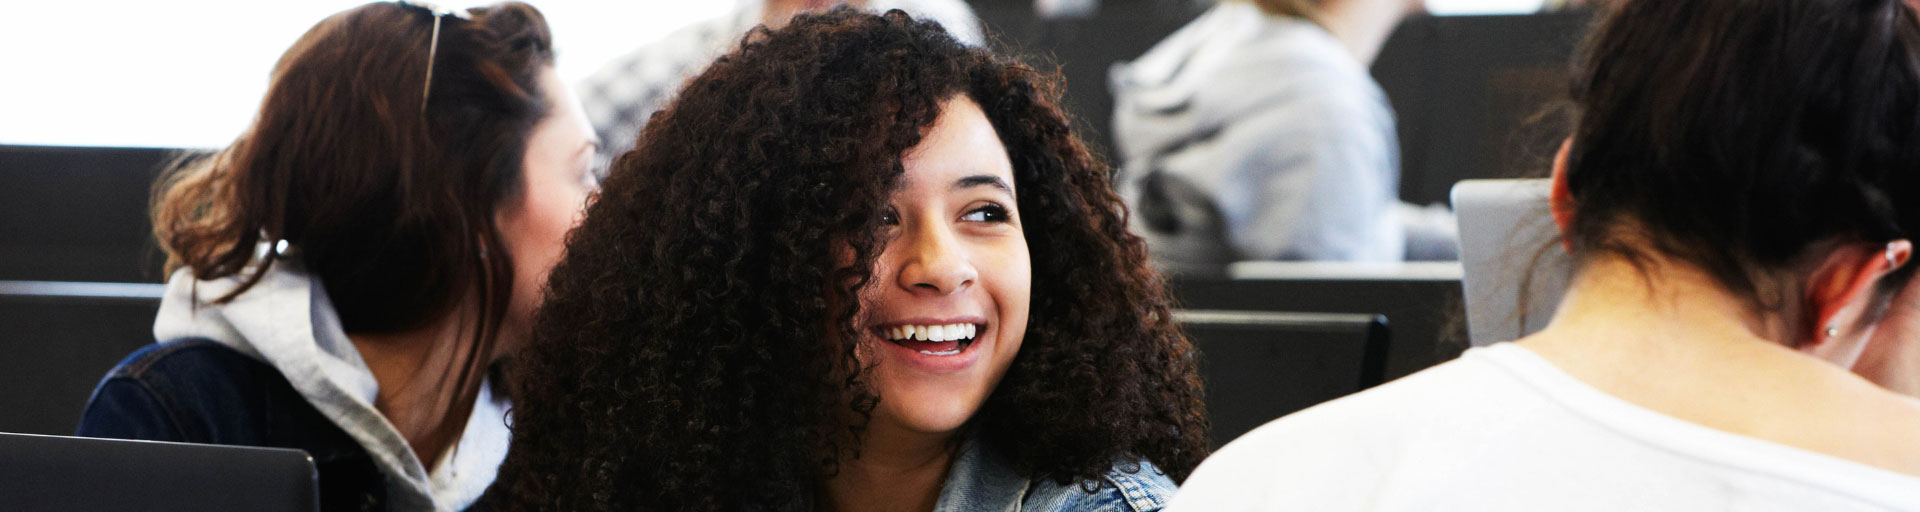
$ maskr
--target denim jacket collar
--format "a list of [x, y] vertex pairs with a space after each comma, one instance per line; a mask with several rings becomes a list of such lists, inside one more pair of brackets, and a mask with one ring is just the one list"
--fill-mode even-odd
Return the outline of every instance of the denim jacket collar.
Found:
[[1012, 466], [1010, 462], [975, 437], [963, 443], [950, 467], [947, 479], [934, 508], [934, 512], [1019, 512], [1032, 482]]
[[951, 465], [933, 512], [1105, 512], [1109, 511], [1148, 512], [1160, 510], [1176, 489], [1171, 480], [1154, 465], [1146, 461], [1122, 462], [1100, 477], [1097, 491], [1089, 492], [1079, 484], [1062, 485], [1051, 481], [1035, 481], [1014, 467], [1010, 461], [975, 436], [964, 442]]

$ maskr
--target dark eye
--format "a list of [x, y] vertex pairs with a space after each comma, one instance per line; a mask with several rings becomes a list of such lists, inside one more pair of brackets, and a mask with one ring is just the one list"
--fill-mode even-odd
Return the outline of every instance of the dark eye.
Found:
[[899, 225], [899, 216], [897, 210], [890, 207], [883, 212], [881, 220], [882, 224], [887, 225]]
[[968, 212], [961, 220], [971, 222], [980, 222], [1003, 223], [1009, 221], [1008, 213], [1006, 209], [998, 205], [988, 204]]

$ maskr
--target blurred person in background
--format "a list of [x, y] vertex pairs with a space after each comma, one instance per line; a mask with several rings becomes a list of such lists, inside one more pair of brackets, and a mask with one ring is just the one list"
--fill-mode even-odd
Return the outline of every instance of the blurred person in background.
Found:
[[589, 77], [579, 87], [587, 113], [599, 137], [606, 145], [601, 155], [608, 159], [628, 151], [652, 114], [664, 108], [673, 99], [682, 86], [716, 58], [734, 49], [754, 26], [781, 28], [795, 15], [844, 4], [878, 13], [898, 8], [918, 18], [937, 22], [964, 44], [979, 46], [984, 39], [980, 23], [969, 6], [963, 0], [736, 0], [737, 6], [731, 13], [685, 27], [614, 60]]
[[1322, 260], [1382, 262], [1457, 258], [1457, 244], [1452, 214], [1443, 206], [1420, 207], [1399, 202], [1400, 157], [1393, 113], [1382, 90], [1367, 69], [1392, 31], [1406, 16], [1422, 11], [1423, 0], [1228, 0], [1220, 3], [1131, 63], [1116, 66], [1110, 78], [1115, 97], [1114, 139], [1122, 159], [1122, 192], [1136, 212], [1134, 229], [1149, 240], [1156, 260], [1172, 269], [1205, 268], [1243, 260]]
[[554, 71], [551, 35], [542, 13], [520, 2], [456, 12], [413, 3], [379, 2], [337, 13], [314, 26], [280, 58], [254, 123], [229, 148], [171, 171], [157, 188], [152, 219], [171, 274], [153, 332], [159, 342], [132, 353], [101, 382], [86, 408], [78, 432], [83, 436], [294, 448], [310, 453], [317, 467], [321, 504], [328, 510], [449, 510], [466, 508], [490, 485], [508, 447], [507, 400], [494, 388], [496, 360], [522, 344], [546, 277], [596, 183], [591, 167], [596, 145], [581, 108]]

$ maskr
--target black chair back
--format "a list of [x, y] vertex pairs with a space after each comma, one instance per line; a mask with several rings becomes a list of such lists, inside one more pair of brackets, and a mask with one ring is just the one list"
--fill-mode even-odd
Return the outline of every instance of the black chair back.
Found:
[[1385, 318], [1379, 315], [1187, 310], [1176, 312], [1175, 319], [1199, 350], [1213, 446], [1217, 448], [1264, 423], [1311, 406], [1363, 390], [1382, 381], [1388, 334]]

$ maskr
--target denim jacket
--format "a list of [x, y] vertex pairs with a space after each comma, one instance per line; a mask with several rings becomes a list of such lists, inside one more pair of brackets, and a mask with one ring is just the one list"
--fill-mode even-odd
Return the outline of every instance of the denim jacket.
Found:
[[145, 346], [125, 359], [98, 385], [84, 412], [78, 431], [79, 436], [290, 448], [306, 451], [314, 460], [318, 474], [321, 508], [328, 511], [373, 511], [389, 509], [387, 480], [364, 448], [305, 401], [278, 370], [219, 343], [205, 339], [189, 339]]
[[935, 507], [935, 512], [1152, 512], [1161, 510], [1177, 488], [1167, 476], [1149, 462], [1141, 461], [1134, 464], [1118, 464], [1101, 477], [1098, 488], [1090, 493], [1077, 484], [1063, 486], [1049, 480], [1036, 481], [1023, 476], [1004, 458], [981, 442], [976, 440], [965, 443], [949, 469], [949, 474]]

